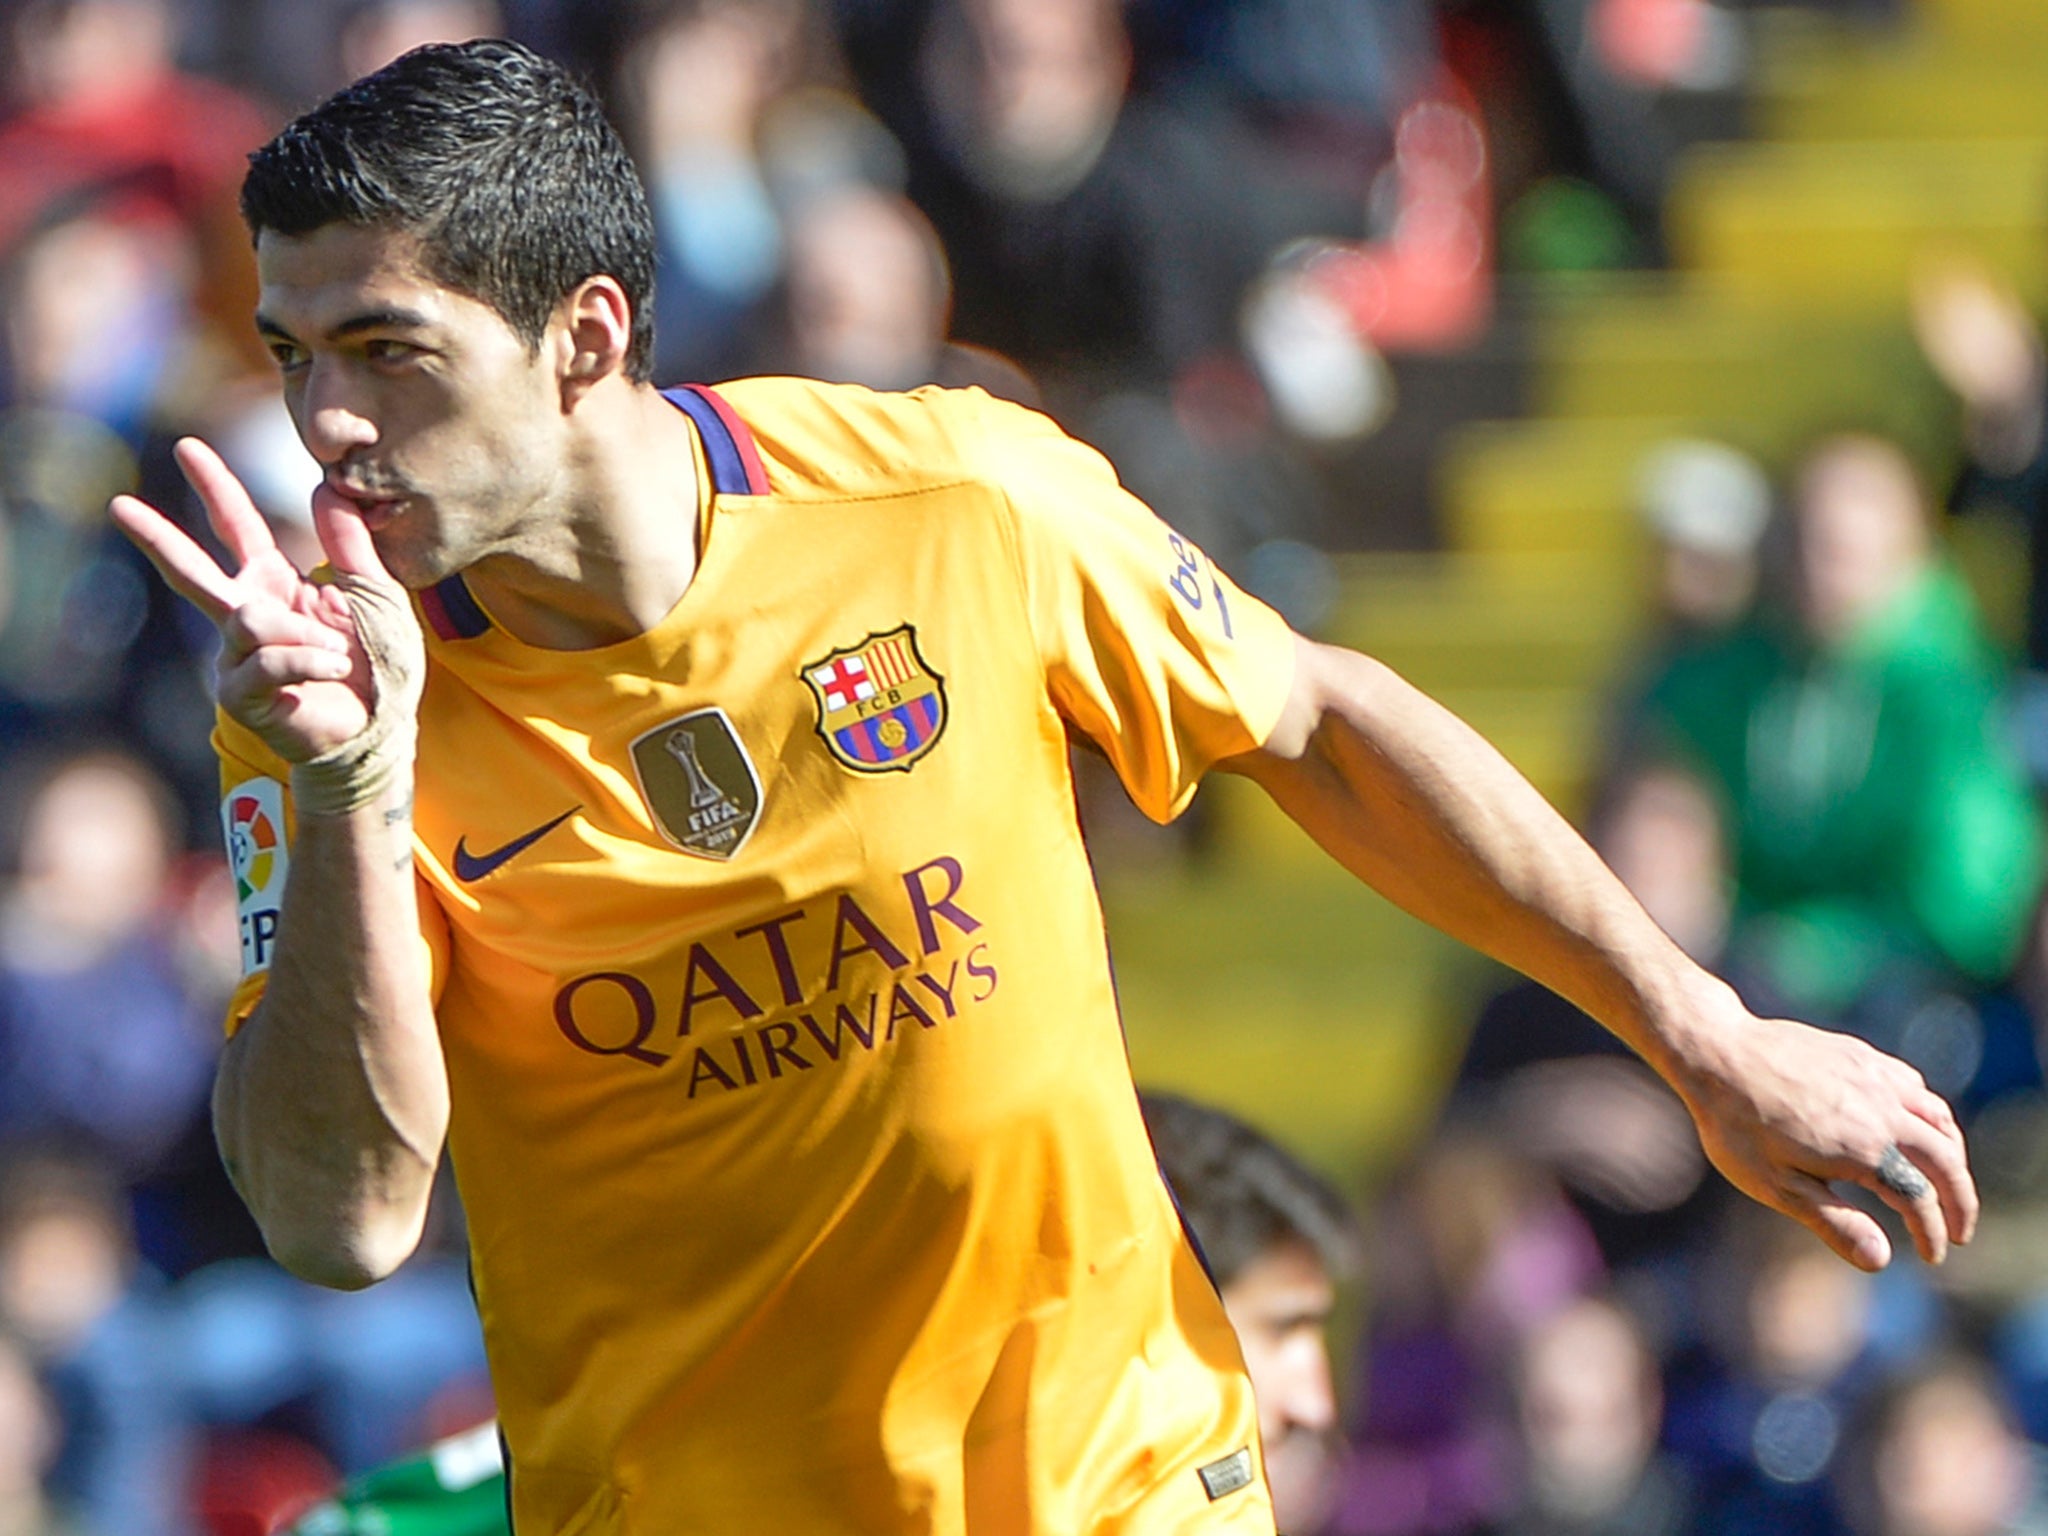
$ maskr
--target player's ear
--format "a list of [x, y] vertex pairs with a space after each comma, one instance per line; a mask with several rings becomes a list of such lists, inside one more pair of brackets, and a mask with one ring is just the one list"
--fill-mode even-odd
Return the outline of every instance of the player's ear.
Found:
[[631, 340], [631, 303], [617, 279], [600, 273], [584, 280], [565, 297], [558, 312], [557, 355], [565, 406], [574, 403], [596, 383], [624, 371]]

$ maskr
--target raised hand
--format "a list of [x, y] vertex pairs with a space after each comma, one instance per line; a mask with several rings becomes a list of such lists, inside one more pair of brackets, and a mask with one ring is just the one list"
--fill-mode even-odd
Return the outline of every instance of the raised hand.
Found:
[[1925, 264], [1914, 276], [1912, 315], [1916, 338], [1935, 372], [1975, 411], [2011, 412], [2031, 405], [2041, 386], [2042, 342], [2037, 326], [2016, 293], [1979, 265], [1953, 259]]
[[117, 496], [109, 506], [111, 518], [172, 586], [215, 624], [222, 639], [215, 686], [221, 708], [254, 732], [288, 763], [304, 764], [343, 748], [368, 728], [381, 693], [347, 588], [356, 585], [397, 591], [359, 518], [336, 498], [316, 497], [315, 526], [337, 581], [314, 582], [291, 565], [240, 482], [211, 448], [193, 437], [176, 444], [176, 459], [206, 508], [209, 522], [237, 564], [232, 575], [163, 514], [133, 496]]
[[1926, 263], [1912, 286], [1915, 336], [1933, 369], [1959, 397], [1965, 409], [1965, 433], [1971, 455], [1984, 469], [2001, 476], [2018, 473], [2039, 454], [2048, 425], [2048, 357], [2038, 326], [2013, 289], [1973, 263], [1954, 258]]
[[1866, 1271], [1882, 1268], [1891, 1258], [1891, 1246], [1878, 1222], [1830, 1188], [1831, 1181], [1853, 1182], [1868, 1188], [1903, 1217], [1923, 1260], [1939, 1264], [1951, 1243], [1970, 1240], [1979, 1207], [1959, 1127], [1947, 1103], [1925, 1085], [1918, 1071], [1853, 1037], [1789, 1021], [1754, 1019], [1716, 1035], [1712, 1066], [1676, 1085], [1689, 1103], [1710, 1159], [1740, 1190], [1812, 1228], [1837, 1254]]

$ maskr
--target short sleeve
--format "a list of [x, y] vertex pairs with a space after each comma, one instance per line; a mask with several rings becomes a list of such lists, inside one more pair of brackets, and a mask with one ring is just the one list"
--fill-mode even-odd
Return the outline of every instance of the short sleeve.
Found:
[[1066, 721], [1105, 752], [1137, 804], [1153, 819], [1166, 821], [1184, 809], [1203, 773], [1218, 760], [1260, 747], [1280, 717], [1294, 676], [1294, 635], [1277, 613], [1241, 590], [1189, 539], [1175, 531], [1120, 485], [1108, 460], [1037, 413], [986, 399], [981, 448], [1010, 509], [1030, 621], [1053, 702]]
[[[250, 1015], [265, 992], [272, 957], [282, 924], [282, 899], [289, 870], [294, 829], [287, 766], [247, 729], [224, 715], [217, 716], [213, 740], [221, 773], [223, 834], [236, 895], [241, 947], [241, 977], [226, 1007], [225, 1032], [232, 1037]], [[426, 882], [415, 874], [421, 934], [429, 963], [433, 998], [438, 1002], [448, 967], [451, 943], [447, 922]]]

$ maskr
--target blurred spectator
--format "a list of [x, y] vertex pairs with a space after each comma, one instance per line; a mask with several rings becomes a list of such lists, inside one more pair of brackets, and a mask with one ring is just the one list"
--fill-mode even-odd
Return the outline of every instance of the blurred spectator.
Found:
[[9, 252], [6, 276], [6, 344], [9, 394], [14, 407], [74, 413], [104, 424], [130, 445], [139, 447], [189, 343], [190, 297], [198, 256], [178, 226], [146, 223], [123, 214], [116, 201], [103, 194], [55, 202], [28, 225]]
[[1602, 1261], [1589, 1233], [1547, 1172], [1518, 1156], [1487, 1119], [1463, 1115], [1440, 1128], [1394, 1185], [1367, 1246], [1374, 1262], [1372, 1309], [1361, 1352], [1367, 1409], [1353, 1429], [1330, 1531], [1339, 1536], [1417, 1536], [1468, 1531], [1509, 1511], [1514, 1499], [1514, 1433], [1508, 1405], [1507, 1365], [1533, 1330], [1603, 1283]]
[[2048, 1531], [2048, 1487], [2041, 1450], [2023, 1438], [1989, 1371], [1969, 1357], [1951, 1356], [1915, 1366], [1876, 1392], [1860, 1416], [1842, 1459], [1842, 1496], [1855, 1536], [2044, 1536]]
[[110, 195], [120, 217], [146, 228], [180, 227], [199, 251], [197, 303], [221, 337], [252, 363], [262, 358], [247, 325], [255, 294], [253, 259], [233, 203], [246, 153], [268, 136], [268, 114], [235, 91], [176, 69], [176, 14], [167, 0], [18, 0], [6, 7], [3, 34], [5, 119], [0, 121], [0, 250], [9, 249], [62, 199], [82, 191]]
[[340, 70], [332, 88], [337, 89], [375, 71], [413, 48], [431, 43], [460, 42], [503, 34], [503, 17], [495, 0], [351, 0], [339, 18], [337, 54]]
[[[1915, 332], [1924, 355], [1964, 408], [1964, 439], [1975, 468], [1994, 484], [2038, 470], [2048, 418], [2048, 376], [2039, 327], [2011, 286], [1975, 264], [1953, 258], [1924, 265], [1917, 275], [1913, 291]], [[2048, 613], [2038, 605], [2048, 594], [2037, 584], [2030, 656], [2037, 665], [2048, 664]], [[2038, 519], [2040, 485], [2020, 510]]]
[[952, 288], [944, 254], [928, 222], [906, 198], [861, 183], [807, 197], [796, 206], [789, 224], [785, 303], [761, 371], [794, 374], [894, 391], [933, 383], [949, 387], [978, 385], [1003, 398], [1036, 405], [1037, 391], [1019, 369], [993, 353], [946, 340]]
[[19, 870], [0, 912], [0, 1143], [61, 1142], [78, 1145], [131, 1179], [144, 1175], [204, 1112], [217, 1036], [213, 1022], [200, 1013], [218, 999], [195, 997], [177, 948], [168, 897], [175, 814], [159, 781], [136, 761], [113, 754], [91, 753], [59, 763], [25, 801]]
[[61, 1447], [50, 1476], [51, 1489], [89, 1536], [178, 1536], [190, 1529], [185, 1502], [194, 1443], [179, 1402], [173, 1341], [159, 1290], [136, 1269], [126, 1210], [114, 1181], [86, 1161], [16, 1154], [0, 1184], [0, 1329], [23, 1340], [60, 1414]]
[[1338, 1286], [1357, 1268], [1357, 1235], [1345, 1204], [1324, 1182], [1265, 1136], [1221, 1111], [1173, 1095], [1146, 1093], [1143, 1108], [1163, 1173], [1211, 1273], [1240, 1344], [1256, 1398], [1264, 1459], [1279, 1527], [1303, 1536], [1320, 1528], [1330, 1503], [1336, 1411], [1326, 1336]]
[[1141, 87], [1168, 85], [1196, 73], [1247, 106], [1301, 158], [1364, 157], [1368, 176], [1391, 154], [1391, 126], [1435, 65], [1434, 19], [1425, 0], [1134, 0], [1128, 7]]
[[833, 74], [831, 37], [809, 0], [633, 0], [613, 76], [620, 119], [647, 186], [657, 231], [655, 376], [663, 382], [723, 377], [736, 369], [745, 328], [757, 317], [785, 267], [785, 238], [765, 151], [775, 136], [774, 119], [804, 85], [825, 83]]
[[1667, 1377], [1666, 1443], [1692, 1470], [1700, 1485], [1699, 1536], [1745, 1536], [1765, 1530], [1780, 1536], [1835, 1536], [1845, 1528], [1829, 1484], [1850, 1415], [1887, 1368], [1927, 1348], [1937, 1314], [1923, 1278], [1901, 1267], [1874, 1278], [1841, 1263], [1809, 1232], [1757, 1207], [1734, 1201], [1697, 1277], [1696, 1313], [1705, 1335], [1681, 1356]]
[[1685, 1536], [1690, 1524], [1690, 1489], [1682, 1469], [1658, 1449], [1662, 1404], [1659, 1361], [1633, 1319], [1612, 1301], [1588, 1296], [1543, 1323], [1525, 1340], [1516, 1367], [1515, 1385], [1521, 1446], [1521, 1495], [1516, 1512], [1492, 1528], [1501, 1536]]
[[330, 1499], [309, 1510], [289, 1529], [288, 1536], [394, 1536], [415, 1531], [421, 1536], [510, 1536], [502, 1442], [495, 1420], [440, 1440], [419, 1452], [350, 1481]]
[[1966, 465], [1949, 495], [1950, 506], [1960, 514], [2001, 509], [2023, 526], [2027, 555], [2022, 659], [2028, 671], [2016, 700], [2016, 724], [2028, 766], [2037, 783], [2048, 782], [2048, 363], [2039, 326], [2010, 286], [1973, 263], [1953, 258], [1923, 266], [1914, 286], [1914, 327], [1924, 356], [1962, 404]]
[[1759, 586], [1758, 550], [1773, 506], [1769, 484], [1762, 467], [1738, 449], [1708, 440], [1675, 439], [1648, 454], [1639, 470], [1637, 506], [1656, 544], [1658, 564], [1652, 590], [1658, 616], [1680, 638], [1713, 635], [1746, 616]]
[[10, 1334], [0, 1329], [0, 1536], [79, 1536], [76, 1527], [63, 1520], [44, 1490], [43, 1477], [57, 1452], [59, 1432], [54, 1410], [34, 1373], [33, 1367], [21, 1344]]
[[[1517, 1153], [1552, 1171], [1592, 1230], [1610, 1267], [1676, 1263], [1699, 1234], [1723, 1188], [1710, 1172], [1689, 1115], [1676, 1096], [1614, 1037], [1580, 1009], [1532, 981], [1520, 978], [1490, 998], [1480, 1011], [1458, 1071], [1453, 1103], [1471, 1115], [1488, 1114]], [[1703, 784], [1676, 766], [1648, 764], [1629, 768], [1610, 783], [1589, 827], [1592, 842], [1650, 914], [1690, 956], [1711, 969], [1718, 962], [1728, 919], [1727, 867], [1718, 807]]]
[[[138, 1248], [145, 1264], [171, 1281], [221, 1259], [264, 1254], [261, 1235], [228, 1178], [213, 1137], [211, 1118], [202, 1099], [179, 1138], [154, 1161], [150, 1172], [128, 1185]], [[227, 998], [242, 975], [235, 874], [218, 851], [184, 854], [174, 869], [163, 926], [209, 1057], [216, 1048]]]
[[939, 0], [920, 45], [916, 103], [878, 101], [901, 112], [894, 124], [912, 152], [912, 193], [935, 223], [955, 266], [961, 336], [1017, 357], [1049, 386], [1084, 374], [1089, 394], [1117, 384], [1159, 385], [1210, 354], [1234, 352], [1240, 298], [1272, 254], [1293, 237], [1362, 234], [1363, 200], [1292, 173], [1223, 103], [1209, 98], [1129, 94], [1132, 50], [1115, 0]]
[[1648, 630], [1625, 661], [1608, 706], [1602, 750], [1606, 763], [1601, 780], [1626, 771], [1625, 765], [1657, 750], [1643, 741], [1648, 695], [1682, 656], [1713, 646], [1751, 615], [1761, 584], [1761, 547], [1772, 516], [1772, 494], [1766, 471], [1748, 455], [1724, 443], [1677, 437], [1646, 453], [1636, 472], [1635, 507], [1650, 537]]
[[1652, 735], [1703, 771], [1728, 804], [1738, 897], [1729, 946], [1730, 975], [1762, 1006], [1845, 1024], [1920, 1065], [1940, 1091], [1964, 1087], [1976, 1066], [1972, 1016], [1955, 991], [1997, 984], [2010, 969], [2040, 885], [2039, 817], [2000, 724], [2000, 668], [1960, 579], [1937, 555], [1926, 502], [1911, 463], [1893, 443], [1851, 433], [1821, 440], [1801, 460], [1794, 486], [1788, 599], [1713, 644], [1676, 657], [1647, 695]]
[[106, 501], [116, 491], [133, 490], [165, 442], [159, 424], [165, 382], [187, 342], [186, 313], [178, 293], [179, 242], [174, 228], [152, 232], [91, 203], [47, 217], [20, 240], [0, 269], [0, 336], [8, 353], [10, 404], [0, 408], [0, 767], [32, 748], [72, 745], [82, 737], [124, 741], [171, 775], [188, 817], [211, 815], [217, 770], [197, 743], [212, 715], [199, 661], [213, 642], [173, 603], [104, 517]]

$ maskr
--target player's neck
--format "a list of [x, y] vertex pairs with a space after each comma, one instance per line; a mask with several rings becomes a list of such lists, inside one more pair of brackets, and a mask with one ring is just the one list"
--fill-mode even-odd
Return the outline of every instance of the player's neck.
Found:
[[695, 453], [688, 419], [652, 388], [619, 383], [619, 393], [579, 426], [556, 514], [514, 549], [482, 560], [464, 573], [474, 593], [504, 629], [529, 645], [560, 650], [590, 649], [632, 638], [653, 628], [675, 607], [697, 571], [699, 494]]

